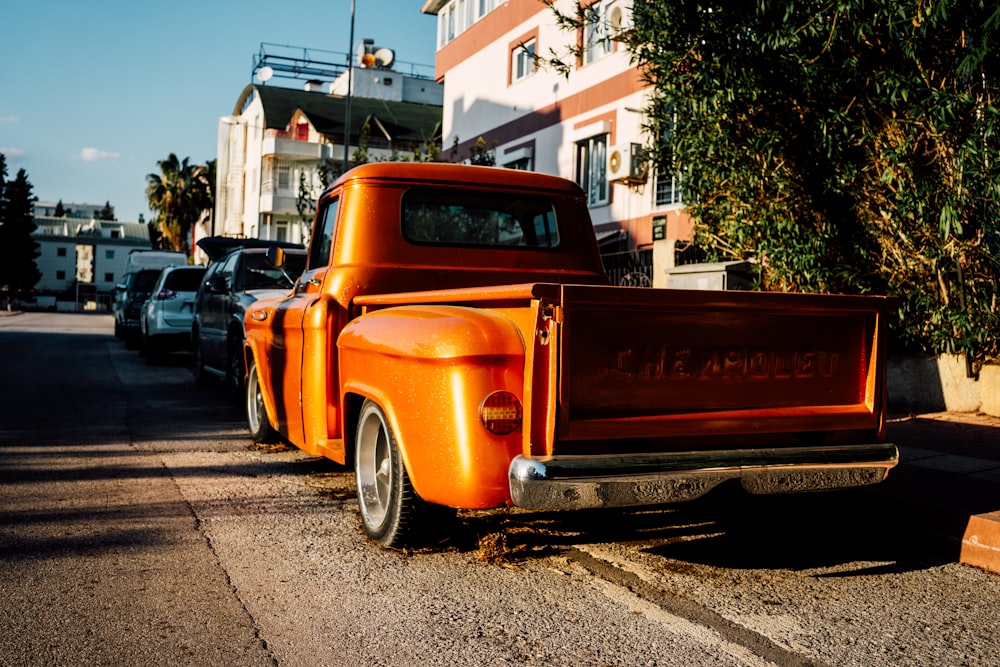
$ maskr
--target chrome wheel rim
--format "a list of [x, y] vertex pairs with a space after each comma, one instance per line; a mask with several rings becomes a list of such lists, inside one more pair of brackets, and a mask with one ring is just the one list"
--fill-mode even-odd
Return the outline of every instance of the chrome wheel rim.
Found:
[[357, 458], [357, 476], [358, 494], [362, 512], [367, 524], [374, 527], [381, 525], [389, 509], [392, 484], [392, 461], [386, 425], [380, 411], [373, 407], [364, 413], [361, 420], [356, 454]]
[[249, 424], [251, 431], [255, 433], [259, 430], [263, 408], [263, 398], [255, 372], [253, 372], [248, 380], [247, 393], [247, 412]]

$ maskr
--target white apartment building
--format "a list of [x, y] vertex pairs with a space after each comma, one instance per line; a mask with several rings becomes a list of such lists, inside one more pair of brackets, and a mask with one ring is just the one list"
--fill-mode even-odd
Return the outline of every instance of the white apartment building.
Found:
[[[651, 139], [643, 132], [643, 114], [649, 91], [617, 35], [630, 28], [632, 0], [601, 0], [591, 3], [599, 19], [574, 33], [559, 28], [552, 11], [540, 0], [426, 0], [422, 12], [438, 16], [436, 78], [444, 84], [442, 143], [446, 150], [458, 140], [459, 156], [468, 154], [468, 147], [480, 137], [496, 150], [496, 165], [557, 175], [577, 181], [588, 195], [591, 214], [609, 272], [616, 281], [632, 285], [637, 274], [657, 286], [666, 286], [666, 270], [673, 266], [675, 242], [690, 238], [691, 225], [680, 199], [680, 186], [671, 178], [659, 178], [634, 159], [633, 145], [648, 145]], [[545, 67], [537, 68], [531, 55], [568, 54], [572, 44], [582, 48], [580, 57], [572, 59], [568, 77]], [[556, 8], [573, 15], [575, 0], [556, 0]]]
[[[40, 216], [36, 214], [34, 240], [39, 244], [40, 256], [35, 260], [42, 277], [35, 287], [38, 300], [46, 299], [54, 306], [58, 298], [60, 308], [104, 310], [108, 308], [116, 284], [122, 277], [129, 252], [134, 249], [148, 249], [152, 248], [147, 224], [81, 218]], [[74, 212], [93, 206], [72, 204]]]
[[348, 165], [353, 162], [354, 151], [365, 142], [369, 161], [392, 159], [412, 159], [414, 149], [425, 150], [427, 144], [440, 145], [442, 85], [430, 78], [407, 75], [389, 69], [359, 64], [327, 83], [317, 80], [306, 81], [301, 89], [255, 84], [248, 85], [239, 96], [232, 115], [220, 118], [218, 129], [216, 206], [214, 217], [197, 231], [198, 237], [209, 235], [235, 236], [306, 243], [314, 207], [299, 211], [302, 183], [313, 201], [321, 194], [319, 167], [324, 164], [332, 168], [334, 176], [342, 172], [346, 154]]

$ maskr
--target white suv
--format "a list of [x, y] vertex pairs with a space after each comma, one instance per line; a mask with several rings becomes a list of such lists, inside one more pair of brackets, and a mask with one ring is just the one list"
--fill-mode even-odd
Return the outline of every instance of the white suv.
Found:
[[140, 353], [146, 356], [147, 362], [151, 362], [166, 352], [191, 350], [191, 332], [194, 302], [206, 270], [205, 266], [172, 266], [163, 269], [156, 283], [142, 307], [140, 315]]

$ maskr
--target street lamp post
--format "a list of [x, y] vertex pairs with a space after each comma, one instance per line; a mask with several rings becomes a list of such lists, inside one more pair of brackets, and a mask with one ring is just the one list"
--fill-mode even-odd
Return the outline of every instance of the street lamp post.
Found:
[[350, 33], [348, 55], [348, 69], [347, 92], [345, 108], [344, 149], [343, 170], [345, 173], [348, 167], [350, 122], [350, 109], [352, 90], [353, 54], [354, 33], [355, 23], [355, 0], [351, 0], [351, 10]]

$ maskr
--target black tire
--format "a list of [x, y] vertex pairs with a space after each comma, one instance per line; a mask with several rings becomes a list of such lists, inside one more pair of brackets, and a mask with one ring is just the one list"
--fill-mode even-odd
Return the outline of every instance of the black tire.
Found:
[[427, 503], [420, 498], [414, 490], [402, 461], [394, 435], [382, 408], [372, 400], [366, 400], [361, 409], [356, 433], [354, 457], [358, 501], [363, 525], [366, 533], [372, 540], [385, 547], [398, 548], [417, 545], [424, 538], [454, 517], [453, 509]]
[[126, 350], [135, 350], [138, 348], [140, 341], [140, 334], [137, 329], [129, 328], [125, 328], [123, 331], [123, 337]]
[[249, 378], [246, 384], [246, 413], [248, 426], [252, 441], [259, 444], [268, 444], [275, 443], [280, 440], [280, 436], [270, 423], [265, 409], [255, 363], [251, 358], [249, 369]]
[[200, 345], [196, 335], [193, 338], [193, 357], [192, 372], [195, 381], [198, 386], [208, 386], [210, 379], [209, 375], [205, 370], [205, 366], [201, 352]]
[[227, 391], [234, 402], [238, 402], [244, 394], [245, 374], [242, 341], [236, 340], [231, 340], [227, 347], [227, 366], [226, 379]]
[[148, 335], [143, 337], [140, 346], [140, 355], [144, 356], [147, 365], [153, 365], [159, 362], [164, 353], [156, 339], [150, 338]]

